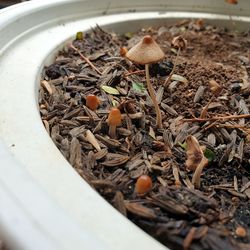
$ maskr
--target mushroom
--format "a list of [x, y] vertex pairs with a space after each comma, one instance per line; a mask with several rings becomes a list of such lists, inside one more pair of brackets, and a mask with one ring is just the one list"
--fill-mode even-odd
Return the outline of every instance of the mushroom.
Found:
[[202, 172], [204, 168], [208, 163], [208, 161], [206, 157], [204, 155], [202, 145], [201, 147], [198, 141], [194, 136], [190, 135], [189, 135], [186, 140], [187, 145], [187, 149], [186, 153], [187, 157], [186, 164], [187, 169], [195, 171], [194, 172], [192, 179], [192, 184], [193, 184], [195, 188], [200, 188], [200, 177]]
[[100, 103], [100, 102], [97, 96], [93, 95], [88, 95], [86, 98], [86, 106], [93, 111], [95, 111], [98, 107]]
[[152, 188], [152, 186], [153, 186], [151, 177], [147, 175], [143, 175], [139, 177], [136, 182], [135, 187], [135, 191], [137, 195], [144, 195], [149, 192]]
[[171, 46], [176, 49], [178, 49], [174, 64], [174, 65], [171, 72], [170, 73], [166, 80], [164, 84], [164, 87], [168, 86], [170, 81], [171, 80], [176, 68], [178, 57], [179, 59], [180, 52], [181, 50], [185, 50], [187, 47], [187, 40], [185, 39], [180, 35], [181, 36], [174, 37], [171, 43]]
[[121, 125], [121, 121], [122, 119], [120, 110], [117, 108], [112, 108], [108, 116], [107, 122], [109, 126], [109, 134], [110, 138], [114, 139], [115, 137], [116, 139], [116, 127]]
[[121, 47], [119, 52], [121, 57], [124, 57], [125, 56], [127, 52], [127, 48], [125, 47]]
[[174, 37], [171, 43], [171, 46], [179, 50], [186, 50], [187, 46], [187, 40], [185, 39], [180, 35], [181, 36]]
[[234, 5], [238, 4], [238, 1], [236, 0], [226, 0], [227, 3], [232, 4], [236, 4]]
[[143, 37], [141, 41], [131, 48], [126, 54], [126, 58], [135, 63], [145, 65], [146, 78], [147, 86], [148, 91], [151, 98], [156, 111], [156, 125], [158, 128], [162, 128], [162, 118], [159, 106], [158, 105], [154, 91], [150, 81], [149, 70], [149, 64], [155, 63], [163, 59], [164, 57], [164, 53], [159, 46], [154, 40], [151, 36], [148, 35]]

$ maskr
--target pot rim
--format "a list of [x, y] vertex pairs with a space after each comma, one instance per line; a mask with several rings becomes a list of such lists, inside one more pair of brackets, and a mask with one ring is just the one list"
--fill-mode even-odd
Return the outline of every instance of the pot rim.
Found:
[[[18, 4], [0, 11], [0, 80], [0, 86], [3, 91], [0, 100], [0, 152], [2, 156], [0, 167], [0, 171], [9, 175], [0, 175], [0, 183], [9, 183], [9, 188], [15, 181], [20, 188], [25, 182], [30, 181], [30, 189], [35, 189], [32, 194], [25, 189], [15, 189], [4, 191], [10, 194], [13, 208], [17, 209], [21, 201], [23, 205], [20, 209], [19, 217], [24, 213], [26, 208], [33, 202], [34, 209], [39, 209], [39, 203], [34, 203], [37, 197], [43, 196], [48, 205], [47, 211], [51, 216], [57, 210], [62, 214], [56, 220], [72, 225], [67, 228], [72, 228], [72, 232], [76, 231], [74, 240], [75, 244], [73, 249], [80, 249], [84, 246], [88, 249], [135, 249], [139, 248], [148, 249], [167, 249], [153, 239], [120, 214], [92, 189], [75, 171], [63, 157], [50, 138], [42, 125], [37, 103], [39, 82], [43, 66], [52, 61], [57, 50], [80, 29], [84, 31], [97, 24], [111, 27], [117, 30], [125, 29], [128, 22], [135, 24], [134, 28], [138, 27], [147, 20], [151, 22], [161, 22], [165, 19], [172, 19], [190, 17], [205, 17], [210, 20], [217, 18], [222, 23], [226, 23], [229, 19], [227, 15], [219, 14], [210, 14], [198, 12], [205, 9], [203, 5], [197, 5], [198, 1], [185, 0], [186, 12], [180, 12], [178, 8], [183, 7], [182, 1], [176, 1], [176, 8], [169, 4], [173, 1], [156, 0], [153, 8], [151, 1], [146, 0], [137, 2], [130, 0], [124, 6], [123, 1], [73, 0], [57, 0], [52, 2], [48, 0], [39, 0]], [[38, 249], [46, 249], [39, 246], [38, 242], [43, 242], [48, 235], [54, 236], [48, 241], [64, 249], [70, 249], [71, 237], [58, 237], [58, 227], [47, 227], [50, 221], [46, 216], [42, 218], [30, 208], [30, 223], [36, 223], [41, 229], [36, 244]], [[13, 210], [0, 216], [0, 224], [7, 229], [5, 237], [13, 248], [30, 249], [30, 239], [25, 239], [19, 235], [20, 231], [12, 229], [9, 221], [5, 220], [6, 216], [13, 216]], [[245, 11], [250, 8], [246, 1], [242, 0], [233, 19], [242, 25], [250, 23], [250, 18], [246, 16]], [[70, 235], [69, 231], [60, 226], [60, 233]], [[111, 15], [102, 15], [111, 1], [108, 11]], [[216, 1], [212, 3], [214, 13], [218, 13], [219, 8], [215, 9]], [[86, 235], [86, 242], [81, 241], [81, 234]], [[165, 12], [166, 6], [170, 6], [171, 12]], [[227, 11], [233, 11], [233, 6], [227, 6]], [[127, 13], [134, 8], [139, 13]], [[196, 12], [187, 12], [193, 7]], [[21, 178], [15, 177], [20, 172]], [[20, 199], [27, 194], [27, 199]], [[92, 242], [97, 242], [94, 248]], [[3, 189], [0, 185], [0, 194]], [[151, 9], [155, 11], [144, 12]]]

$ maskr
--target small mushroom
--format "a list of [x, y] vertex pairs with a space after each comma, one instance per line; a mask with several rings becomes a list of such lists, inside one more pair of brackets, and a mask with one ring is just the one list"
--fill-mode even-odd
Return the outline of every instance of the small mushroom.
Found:
[[237, 3], [238, 5], [238, 1], [236, 0], [226, 0], [227, 3], [236, 5]]
[[195, 188], [200, 188], [200, 177], [202, 172], [204, 168], [208, 163], [208, 161], [206, 157], [204, 156], [203, 149], [200, 145], [198, 141], [194, 136], [190, 135], [189, 135], [186, 140], [187, 146], [187, 150], [186, 152], [187, 156], [186, 165], [187, 169], [195, 171], [194, 172], [192, 179], [192, 184], [193, 184]]
[[169, 86], [170, 80], [172, 80], [176, 67], [178, 58], [179, 58], [180, 52], [181, 50], [185, 50], [187, 47], [187, 40], [185, 39], [180, 35], [181, 36], [174, 37], [171, 43], [171, 46], [176, 49], [178, 49], [174, 64], [174, 65], [171, 72], [170, 73], [166, 80], [164, 84], [164, 87]]
[[144, 36], [142, 40], [130, 49], [126, 54], [126, 58], [133, 62], [138, 64], [145, 65], [146, 76], [147, 88], [149, 92], [149, 94], [153, 102], [156, 112], [156, 125], [158, 128], [162, 128], [162, 117], [159, 106], [157, 102], [153, 87], [152, 86], [150, 81], [149, 70], [149, 64], [155, 63], [163, 59], [164, 57], [164, 53], [159, 46], [154, 40], [151, 36], [147, 35], [148, 36]]
[[185, 39], [180, 35], [181, 36], [174, 37], [171, 43], [171, 46], [179, 50], [185, 50], [187, 47], [187, 40]]
[[112, 108], [108, 116], [107, 122], [109, 126], [109, 134], [110, 138], [114, 139], [115, 137], [116, 139], [116, 127], [121, 125], [121, 121], [122, 119], [120, 110], [117, 108]]
[[136, 194], [142, 196], [140, 195], [144, 195], [147, 194], [150, 190], [151, 192], [152, 186], [153, 186], [151, 177], [147, 175], [141, 175], [137, 180], [135, 186], [135, 190]]
[[245, 228], [241, 226], [238, 226], [235, 231], [236, 236], [240, 237], [238, 238], [243, 238], [247, 236], [247, 232]]
[[93, 111], [95, 111], [98, 107], [100, 103], [100, 102], [97, 96], [93, 95], [88, 95], [86, 98], [86, 106]]
[[119, 52], [121, 57], [124, 57], [126, 55], [127, 51], [128, 51], [126, 47], [121, 47]]

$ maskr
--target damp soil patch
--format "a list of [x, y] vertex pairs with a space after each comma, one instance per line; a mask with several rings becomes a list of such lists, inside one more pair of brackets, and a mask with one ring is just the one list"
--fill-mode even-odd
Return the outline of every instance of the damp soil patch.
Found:
[[[39, 104], [42, 120], [47, 131], [60, 151], [80, 175], [111, 204], [125, 216], [149, 234], [171, 249], [250, 249], [250, 127], [249, 123], [250, 89], [250, 32], [240, 33], [204, 24], [203, 20], [184, 20], [173, 25], [146, 28], [134, 33], [117, 34], [105, 30], [98, 26], [89, 32], [77, 34], [76, 39], [59, 51], [54, 62], [50, 65], [45, 67], [39, 95]], [[153, 38], [163, 51], [165, 56], [161, 61], [149, 65], [149, 76], [161, 114], [162, 128], [157, 125], [155, 108], [146, 85], [145, 67], [130, 61], [126, 56], [127, 51], [141, 41], [146, 36]], [[121, 118], [112, 130], [109, 116], [113, 108], [120, 110]], [[152, 182], [139, 187], [138, 181], [142, 175]], [[97, 99], [96, 107], [91, 101]], [[93, 100], [88, 99], [91, 95]]]

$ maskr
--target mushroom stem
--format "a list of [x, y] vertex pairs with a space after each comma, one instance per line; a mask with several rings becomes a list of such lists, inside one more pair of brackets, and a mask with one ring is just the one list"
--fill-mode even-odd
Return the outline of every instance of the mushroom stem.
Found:
[[116, 126], [114, 125], [109, 125], [109, 135], [111, 139], [115, 139], [116, 137]]
[[207, 165], [208, 161], [206, 158], [207, 157], [203, 157], [200, 163], [196, 169], [193, 175], [192, 180], [192, 184], [193, 184], [195, 188], [199, 189], [200, 187], [200, 177], [204, 167]]
[[156, 124], [157, 128], [163, 128], [162, 121], [162, 117], [160, 109], [156, 99], [156, 96], [155, 96], [153, 88], [150, 81], [149, 70], [149, 64], [145, 64], [146, 80], [147, 84], [147, 88], [149, 92], [149, 94], [153, 102], [154, 108], [155, 106], [156, 116]]
[[177, 52], [176, 58], [175, 59], [173, 68], [166, 80], [165, 79], [164, 87], [168, 87], [170, 81], [175, 71], [177, 63], [177, 61], [179, 57], [181, 49], [179, 48]]

